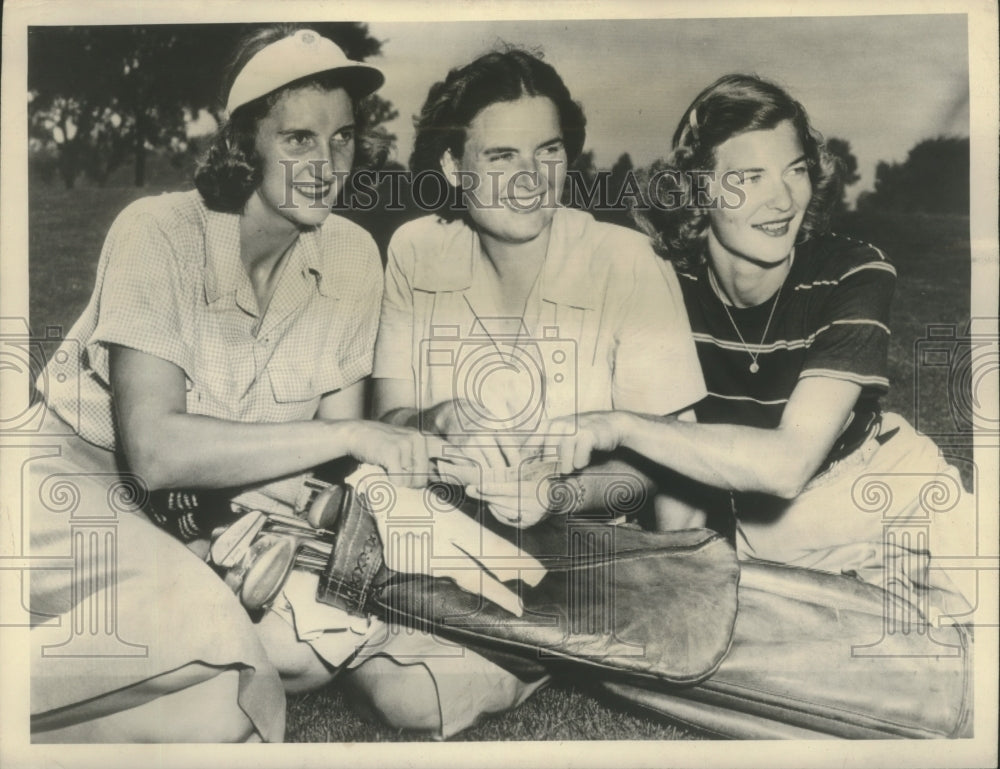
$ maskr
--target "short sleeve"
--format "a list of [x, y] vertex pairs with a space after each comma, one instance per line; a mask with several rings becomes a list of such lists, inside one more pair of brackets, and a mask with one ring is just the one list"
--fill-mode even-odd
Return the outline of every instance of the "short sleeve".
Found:
[[397, 233], [390, 242], [385, 276], [377, 341], [375, 347], [373, 377], [378, 378], [413, 380], [412, 346], [413, 330], [413, 290], [409, 275], [413, 272], [413, 246], [409, 239]]
[[107, 345], [115, 344], [135, 349], [177, 365], [190, 377], [194, 356], [185, 341], [183, 274], [172, 245], [150, 214], [126, 209], [114, 223], [105, 241], [102, 256], [104, 271], [98, 287], [98, 319], [96, 327], [88, 342], [91, 367], [106, 383], [109, 379]]
[[633, 274], [633, 284], [621, 309], [621, 321], [616, 332], [617, 342], [614, 360], [613, 395], [614, 408], [660, 415], [679, 412], [705, 397], [706, 390], [679, 284], [672, 266], [647, 249], [636, 256]]
[[367, 269], [357, 287], [352, 310], [343, 321], [346, 326], [341, 337], [339, 355], [340, 367], [344, 386], [355, 383], [371, 374], [373, 363], [373, 355], [379, 322], [379, 309], [381, 304], [383, 289], [380, 262], [373, 242], [370, 251], [366, 256]]
[[824, 376], [842, 379], [884, 391], [888, 389], [888, 346], [890, 334], [889, 315], [895, 283], [895, 270], [886, 260], [865, 263], [848, 270], [839, 280], [835, 288], [826, 298], [816, 318], [815, 328], [800, 377]]

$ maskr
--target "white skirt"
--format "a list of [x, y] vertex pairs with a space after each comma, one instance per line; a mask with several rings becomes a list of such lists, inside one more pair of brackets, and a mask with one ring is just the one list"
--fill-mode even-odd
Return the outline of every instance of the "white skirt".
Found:
[[901, 416], [888, 412], [883, 419], [880, 439], [871, 437], [864, 445], [812, 480], [799, 496], [780, 509], [755, 519], [752, 510], [738, 512], [736, 549], [741, 558], [753, 558], [854, 576], [886, 589], [934, 616], [949, 616], [958, 622], [968, 621], [976, 598], [975, 574], [954, 567], [961, 558], [976, 555], [976, 497], [963, 489], [958, 471], [944, 460], [934, 442], [916, 432]]
[[30, 556], [39, 566], [30, 570], [30, 610], [34, 619], [30, 634], [31, 714], [36, 716], [114, 692], [194, 663], [239, 671], [238, 703], [264, 740], [281, 741], [284, 735], [285, 697], [282, 683], [242, 605], [212, 569], [180, 542], [152, 524], [137, 508], [136, 481], [118, 470], [113, 454], [72, 435], [72, 429], [49, 414], [27, 468], [22, 498], [29, 501]]

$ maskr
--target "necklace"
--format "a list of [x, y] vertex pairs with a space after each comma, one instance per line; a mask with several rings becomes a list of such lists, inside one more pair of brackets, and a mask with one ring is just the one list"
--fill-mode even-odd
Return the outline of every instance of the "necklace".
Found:
[[[708, 266], [708, 275], [711, 286], [718, 297], [731, 324], [751, 361], [749, 368], [750, 373], [755, 374], [759, 371], [760, 367], [757, 361], [761, 351], [752, 352], [744, 338], [730, 311], [721, 288], [718, 284], [712, 268]], [[784, 284], [784, 280], [774, 297], [769, 315], [758, 347], [762, 346], [766, 338]]]

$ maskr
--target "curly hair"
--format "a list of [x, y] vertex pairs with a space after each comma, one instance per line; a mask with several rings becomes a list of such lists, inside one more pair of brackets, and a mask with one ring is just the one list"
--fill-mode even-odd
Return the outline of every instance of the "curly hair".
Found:
[[[752, 75], [730, 74], [721, 78], [700, 93], [685, 112], [673, 136], [671, 155], [665, 160], [657, 161], [650, 169], [647, 181], [658, 180], [644, 185], [647, 197], [642, 206], [633, 210], [633, 218], [650, 237], [656, 250], [682, 267], [693, 267], [705, 260], [704, 244], [709, 222], [708, 212], [699, 205], [697, 198], [705, 193], [695, 182], [695, 171], [714, 170], [716, 149], [730, 138], [749, 131], [774, 129], [779, 123], [790, 120], [797, 134], [807, 161], [812, 193], [798, 236], [799, 243], [827, 228], [832, 208], [840, 197], [842, 182], [836, 160], [826, 150], [822, 136], [813, 128], [802, 105], [776, 84]], [[666, 179], [671, 182], [662, 189], [659, 182]]]
[[[241, 213], [250, 197], [262, 180], [262, 161], [256, 149], [258, 126], [284, 94], [301, 88], [316, 87], [326, 91], [344, 88], [351, 98], [356, 122], [354, 168], [376, 168], [382, 165], [388, 155], [390, 139], [385, 133], [364, 124], [365, 111], [359, 107], [362, 103], [343, 80], [343, 76], [335, 72], [325, 72], [297, 80], [237, 108], [218, 129], [212, 137], [205, 155], [199, 162], [194, 175], [195, 185], [209, 209], [226, 213]], [[237, 44], [223, 75], [219, 101], [224, 105], [236, 77], [253, 56], [269, 45], [294, 34], [306, 26], [293, 24], [274, 24], [250, 33]]]
[[[441, 158], [447, 150], [456, 158], [462, 158], [469, 125], [481, 111], [495, 103], [515, 101], [525, 96], [539, 96], [549, 98], [556, 107], [563, 141], [570, 164], [581, 154], [585, 139], [586, 120], [581, 106], [573, 100], [562, 79], [553, 67], [534, 54], [519, 48], [511, 47], [501, 51], [490, 52], [461, 67], [450, 70], [445, 80], [437, 82], [431, 87], [419, 115], [414, 121], [416, 133], [409, 165], [412, 175], [434, 174], [440, 176], [440, 183], [447, 186], [441, 167]], [[446, 207], [438, 212], [444, 219], [458, 218], [462, 208]]]

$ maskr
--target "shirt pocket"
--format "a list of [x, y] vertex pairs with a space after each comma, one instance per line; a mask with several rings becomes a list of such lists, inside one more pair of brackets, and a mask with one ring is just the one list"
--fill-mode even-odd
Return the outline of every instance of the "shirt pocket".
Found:
[[274, 399], [278, 403], [289, 403], [309, 401], [319, 397], [313, 371], [297, 367], [276, 365], [268, 368], [268, 374]]
[[343, 385], [343, 378], [338, 366], [326, 361], [313, 366], [272, 364], [268, 370], [274, 400], [279, 403], [291, 403], [317, 400], [325, 394], [340, 389]]

